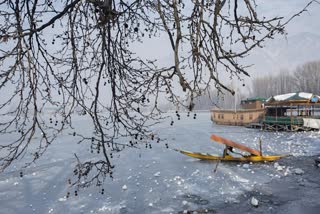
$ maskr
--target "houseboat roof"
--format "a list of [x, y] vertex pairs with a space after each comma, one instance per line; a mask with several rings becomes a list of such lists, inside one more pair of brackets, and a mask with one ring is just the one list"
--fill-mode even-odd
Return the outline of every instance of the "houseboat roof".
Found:
[[261, 112], [265, 110], [263, 109], [235, 109], [237, 110], [233, 109], [219, 109], [215, 108], [210, 110], [212, 111], [210, 112], [223, 113], [246, 113], [257, 112]]
[[262, 101], [262, 102], [266, 101], [266, 98], [257, 96], [255, 97], [248, 98], [244, 100], [241, 100], [241, 103], [251, 102], [258, 101]]
[[266, 100], [266, 105], [281, 104], [300, 103], [320, 103], [320, 96], [316, 95], [312, 93], [302, 92], [298, 92], [294, 93], [290, 93], [272, 96]]

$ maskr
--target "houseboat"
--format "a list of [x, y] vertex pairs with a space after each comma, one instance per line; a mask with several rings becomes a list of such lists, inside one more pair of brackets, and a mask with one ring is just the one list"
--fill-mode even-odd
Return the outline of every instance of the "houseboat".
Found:
[[258, 123], [263, 119], [265, 112], [264, 104], [265, 100], [264, 98], [258, 97], [254, 97], [256, 98], [251, 98], [244, 100], [241, 101], [241, 109], [212, 109], [211, 112], [211, 120], [217, 124], [226, 125], [244, 126], [249, 124]]
[[264, 129], [269, 130], [282, 131], [280, 130], [287, 131], [310, 130], [314, 129], [319, 130], [320, 128], [320, 96], [311, 93], [301, 92], [291, 93], [273, 96], [266, 100], [265, 104], [266, 112], [262, 121]]

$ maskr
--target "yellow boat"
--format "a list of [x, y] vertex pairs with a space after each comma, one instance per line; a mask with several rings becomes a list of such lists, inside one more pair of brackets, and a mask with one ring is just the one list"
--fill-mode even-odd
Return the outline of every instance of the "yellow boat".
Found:
[[288, 155], [282, 155], [262, 156], [252, 155], [235, 157], [228, 154], [223, 157], [218, 155], [215, 155], [207, 153], [199, 153], [182, 150], [177, 150], [177, 149], [175, 150], [183, 154], [191, 157], [200, 159], [205, 160], [211, 160], [230, 161], [235, 161], [252, 162], [256, 162], [273, 161], [277, 160], [283, 157], [285, 157]]

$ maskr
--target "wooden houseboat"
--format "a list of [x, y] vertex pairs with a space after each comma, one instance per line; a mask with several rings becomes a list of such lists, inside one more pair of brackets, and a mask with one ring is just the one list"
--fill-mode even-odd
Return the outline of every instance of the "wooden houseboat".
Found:
[[303, 130], [320, 129], [320, 97], [311, 93], [299, 92], [295, 93], [291, 93], [273, 96], [266, 100], [265, 106], [266, 110], [263, 120], [263, 125], [264, 129], [269, 130], [275, 130], [294, 131]]
[[211, 120], [217, 124], [226, 125], [236, 125], [241, 126], [250, 124], [254, 123], [258, 123], [264, 118], [265, 110], [264, 105], [265, 99], [260, 97], [256, 97], [254, 98], [247, 99], [241, 101], [241, 109], [212, 109], [211, 112]]

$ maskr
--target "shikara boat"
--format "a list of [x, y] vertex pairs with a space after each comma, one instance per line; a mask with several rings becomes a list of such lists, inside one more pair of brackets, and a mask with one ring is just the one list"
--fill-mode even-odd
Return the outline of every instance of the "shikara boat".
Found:
[[225, 157], [217, 155], [206, 153], [199, 153], [182, 150], [177, 150], [177, 149], [175, 150], [183, 154], [191, 157], [200, 159], [205, 160], [212, 160], [229, 161], [233, 161], [252, 162], [259, 162], [270, 161], [274, 161], [286, 156], [287, 155], [283, 155], [263, 156], [250, 155], [246, 156], [240, 156], [238, 157], [230, 155], [225, 155]]
[[[206, 153], [193, 152], [184, 150], [179, 150], [177, 149], [175, 150], [185, 155], [195, 158], [206, 160], [230, 161], [256, 162], [274, 161], [286, 156], [288, 155], [262, 155], [261, 146], [260, 147], [260, 151], [232, 141], [221, 137], [217, 135], [211, 135], [211, 139], [216, 142], [222, 143], [226, 146], [225, 148], [222, 156]], [[239, 153], [235, 153], [232, 148], [236, 148], [243, 151], [248, 153], [248, 155], [244, 155]]]

